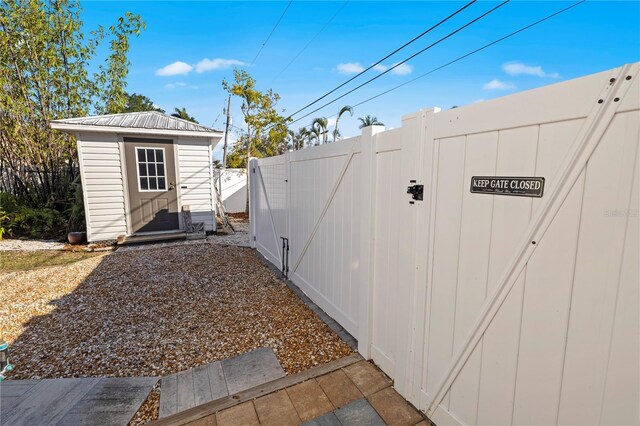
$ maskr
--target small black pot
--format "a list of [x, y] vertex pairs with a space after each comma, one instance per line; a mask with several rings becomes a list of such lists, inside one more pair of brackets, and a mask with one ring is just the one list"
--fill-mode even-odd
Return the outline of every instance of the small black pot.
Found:
[[83, 243], [86, 237], [86, 232], [78, 231], [73, 231], [68, 233], [67, 238], [68, 242], [71, 244], [78, 244]]

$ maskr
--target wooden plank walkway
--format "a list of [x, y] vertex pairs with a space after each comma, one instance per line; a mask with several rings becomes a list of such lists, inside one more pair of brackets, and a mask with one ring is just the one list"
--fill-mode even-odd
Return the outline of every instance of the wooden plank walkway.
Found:
[[157, 381], [158, 377], [133, 377], [131, 378], [71, 378], [32, 380], [11, 380], [0, 382], [0, 424], [15, 425], [67, 425], [72, 424], [95, 425], [115, 424], [126, 425], [142, 404]]
[[163, 418], [189, 409], [263, 384], [284, 377], [284, 372], [271, 348], [261, 348], [242, 355], [194, 368], [164, 377], [161, 382], [161, 393], [159, 418]]

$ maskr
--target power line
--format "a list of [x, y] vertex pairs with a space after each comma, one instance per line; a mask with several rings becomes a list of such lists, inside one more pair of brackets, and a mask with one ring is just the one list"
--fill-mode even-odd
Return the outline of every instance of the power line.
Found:
[[468, 3], [448, 16], [437, 23], [395, 50], [376, 62], [357, 74], [315, 100], [289, 115], [290, 118], [295, 115], [320, 101], [363, 74], [381, 63], [396, 53], [408, 46], [458, 14], [477, 1], [478, 0], [473, 0]]
[[470, 52], [431, 70], [412, 79], [382, 92], [353, 105], [354, 108], [396, 90], [417, 80], [425, 77], [439, 70], [455, 63], [470, 56], [496, 44], [522, 32], [548, 20], [577, 6], [582, 3], [586, 2], [586, 0], [581, 0], [573, 4], [556, 12], [530, 24], [496, 40]]
[[414, 82], [448, 66], [453, 64], [470, 56], [520, 33], [544, 22], [583, 3], [587, 0], [581, 0], [554, 13], [534, 22], [511, 33], [459, 57], [435, 68], [412, 79], [384, 91], [351, 106], [355, 108], [407, 85]]
[[339, 100], [370, 83], [390, 72], [394, 69], [421, 54], [456, 34], [471, 25], [490, 14], [507, 3], [511, 0], [506, 0], [501, 3], [448, 34], [430, 45], [424, 48], [379, 74], [341, 95], [291, 122], [292, 124], [310, 115]]
[[250, 64], [251, 65], [255, 64], [256, 61], [263, 49], [266, 45], [277, 28], [291, 5], [293, 0], [290, 0], [274, 26], [265, 41], [261, 46], [259, 50]]
[[342, 11], [349, 1], [347, 0], [342, 3], [342, 4], [334, 14], [325, 24], [307, 43], [295, 56], [276, 76], [273, 81], [277, 80], [281, 76], [300, 56], [313, 42], [329, 25], [338, 15]]

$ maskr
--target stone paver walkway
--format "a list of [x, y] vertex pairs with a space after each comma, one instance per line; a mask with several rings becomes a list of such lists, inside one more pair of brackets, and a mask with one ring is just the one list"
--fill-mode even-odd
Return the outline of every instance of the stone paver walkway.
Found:
[[280, 378], [285, 377], [285, 372], [279, 363], [275, 354], [271, 348], [260, 348], [236, 357], [214, 362], [164, 377], [161, 382], [161, 393], [159, 417], [163, 418], [175, 413], [249, 389]]
[[133, 378], [71, 378], [32, 380], [8, 380], [0, 383], [0, 424], [16, 426], [23, 425], [35, 426], [40, 425], [104, 425], [109, 424], [126, 425], [131, 419], [145, 400], [153, 387], [158, 381], [158, 377], [137, 377]]
[[393, 389], [391, 380], [372, 364], [364, 360], [326, 374], [218, 412], [190, 423], [193, 426], [205, 426], [296, 425], [323, 426], [386, 425], [428, 425], [423, 416]]

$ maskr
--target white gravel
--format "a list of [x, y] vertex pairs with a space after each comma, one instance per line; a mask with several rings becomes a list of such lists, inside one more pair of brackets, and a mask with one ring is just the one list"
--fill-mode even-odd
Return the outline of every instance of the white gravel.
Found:
[[49, 250], [63, 250], [67, 244], [52, 240], [31, 240], [9, 239], [0, 239], [0, 251], [26, 251]]

